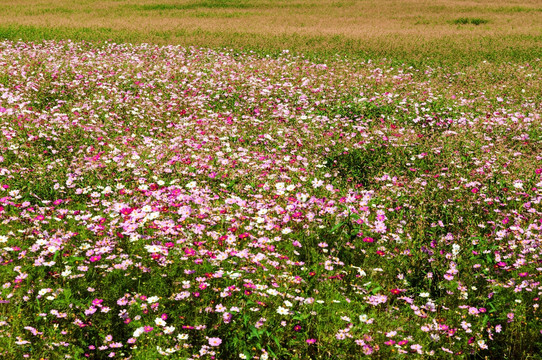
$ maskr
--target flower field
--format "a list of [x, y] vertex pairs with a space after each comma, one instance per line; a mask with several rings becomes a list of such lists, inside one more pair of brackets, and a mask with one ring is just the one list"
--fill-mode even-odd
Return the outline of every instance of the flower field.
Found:
[[542, 91], [540, 62], [494, 65], [485, 63], [459, 72], [444, 68], [398, 66], [337, 57], [322, 64], [284, 51], [280, 56], [168, 46], [53, 41], [34, 43], [3, 41], [0, 47], [0, 357], [4, 359], [323, 359], [400, 358], [537, 359], [542, 350], [540, 308], [542, 261]]

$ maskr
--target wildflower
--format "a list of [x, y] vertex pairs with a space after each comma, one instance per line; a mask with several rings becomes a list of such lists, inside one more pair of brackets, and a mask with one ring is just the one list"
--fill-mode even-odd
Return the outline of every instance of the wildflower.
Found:
[[386, 302], [388, 298], [387, 296], [383, 295], [372, 295], [374, 296], [369, 296], [367, 303], [372, 305], [375, 306]]
[[316, 177], [312, 182], [312, 186], [315, 188], [317, 188], [323, 185], [324, 183], [324, 181], [320, 180], [319, 181]]
[[422, 351], [422, 346], [418, 344], [415, 344], [410, 346], [411, 349], [419, 354], [420, 354], [424, 353]]
[[144, 326], [144, 329], [143, 327], [144, 332], [148, 333], [153, 331], [153, 327], [149, 326]]
[[281, 306], [279, 308], [278, 306], [277, 313], [279, 313], [281, 315], [287, 315], [289, 314], [289, 310], [288, 309]]
[[479, 310], [478, 309], [474, 307], [470, 307], [468, 311], [470, 315], [477, 315], [479, 314]]
[[219, 338], [215, 338], [217, 337], [213, 338], [209, 338], [208, 341], [209, 345], [212, 346], [219, 346], [222, 342], [223, 341]]
[[196, 187], [197, 183], [194, 181], [187, 183], [186, 186], [188, 189], [194, 189]]

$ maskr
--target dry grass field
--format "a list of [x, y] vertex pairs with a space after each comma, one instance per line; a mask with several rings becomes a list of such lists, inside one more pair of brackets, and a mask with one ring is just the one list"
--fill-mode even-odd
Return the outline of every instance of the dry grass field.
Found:
[[286, 0], [176, 0], [108, 0], [99, 2], [78, 0], [31, 0], [9, 1], [0, 1], [0, 38], [31, 40], [65, 38], [84, 40], [107, 40], [133, 42], [169, 43], [210, 47], [231, 47], [273, 52], [285, 49], [322, 55], [340, 53], [349, 55], [378, 58], [393, 58], [401, 61], [470, 63], [482, 60], [499, 61], [527, 61], [542, 57], [542, 3], [536, 0], [505, 1], [415, 0]]

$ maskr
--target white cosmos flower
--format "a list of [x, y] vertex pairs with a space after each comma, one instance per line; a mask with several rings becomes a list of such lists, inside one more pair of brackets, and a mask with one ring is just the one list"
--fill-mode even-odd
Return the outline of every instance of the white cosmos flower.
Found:
[[279, 294], [279, 292], [277, 290], [273, 289], [268, 289], [266, 292], [270, 295], [275, 296]]
[[140, 209], [144, 212], [148, 212], [147, 213], [152, 211], [152, 207], [148, 205], [146, 205], [142, 208]]
[[277, 313], [279, 313], [281, 315], [287, 315], [289, 314], [289, 310], [288, 309], [281, 306], [279, 308], [278, 306]]
[[282, 230], [282, 234], [288, 234], [292, 232], [293, 231], [289, 228], [285, 228]]
[[319, 181], [316, 177], [312, 182], [313, 187], [316, 188], [317, 188], [321, 186], [324, 184], [324, 181], [320, 180]]
[[38, 293], [38, 295], [42, 296], [50, 292], [52, 292], [52, 289], [46, 288], [45, 289], [41, 289]]
[[162, 251], [161, 247], [160, 247], [156, 245], [145, 245], [145, 248], [148, 252], [153, 253], [158, 253]]
[[133, 337], [137, 338], [138, 337], [142, 334], [144, 333], [144, 329], [145, 328], [141, 327], [139, 328], [138, 328], [134, 331], [133, 336]]
[[196, 181], [193, 181], [187, 184], [186, 185], [187, 188], [191, 189], [195, 188], [197, 184]]

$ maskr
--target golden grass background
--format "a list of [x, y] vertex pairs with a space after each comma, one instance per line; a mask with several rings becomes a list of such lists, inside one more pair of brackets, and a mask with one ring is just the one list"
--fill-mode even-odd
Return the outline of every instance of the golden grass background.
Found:
[[530, 60], [542, 57], [542, 0], [497, 1], [425, 0], [189, 0], [113, 0], [99, 1], [67, 0], [24, 0], [10, 1], [0, 0], [0, 38], [31, 40], [51, 38], [72, 38], [78, 40], [105, 40], [137, 42], [169, 43], [200, 46], [246, 48], [267, 51], [279, 51], [283, 49], [319, 54], [339, 53], [369, 57], [395, 57], [399, 59], [444, 61], [451, 62]]

